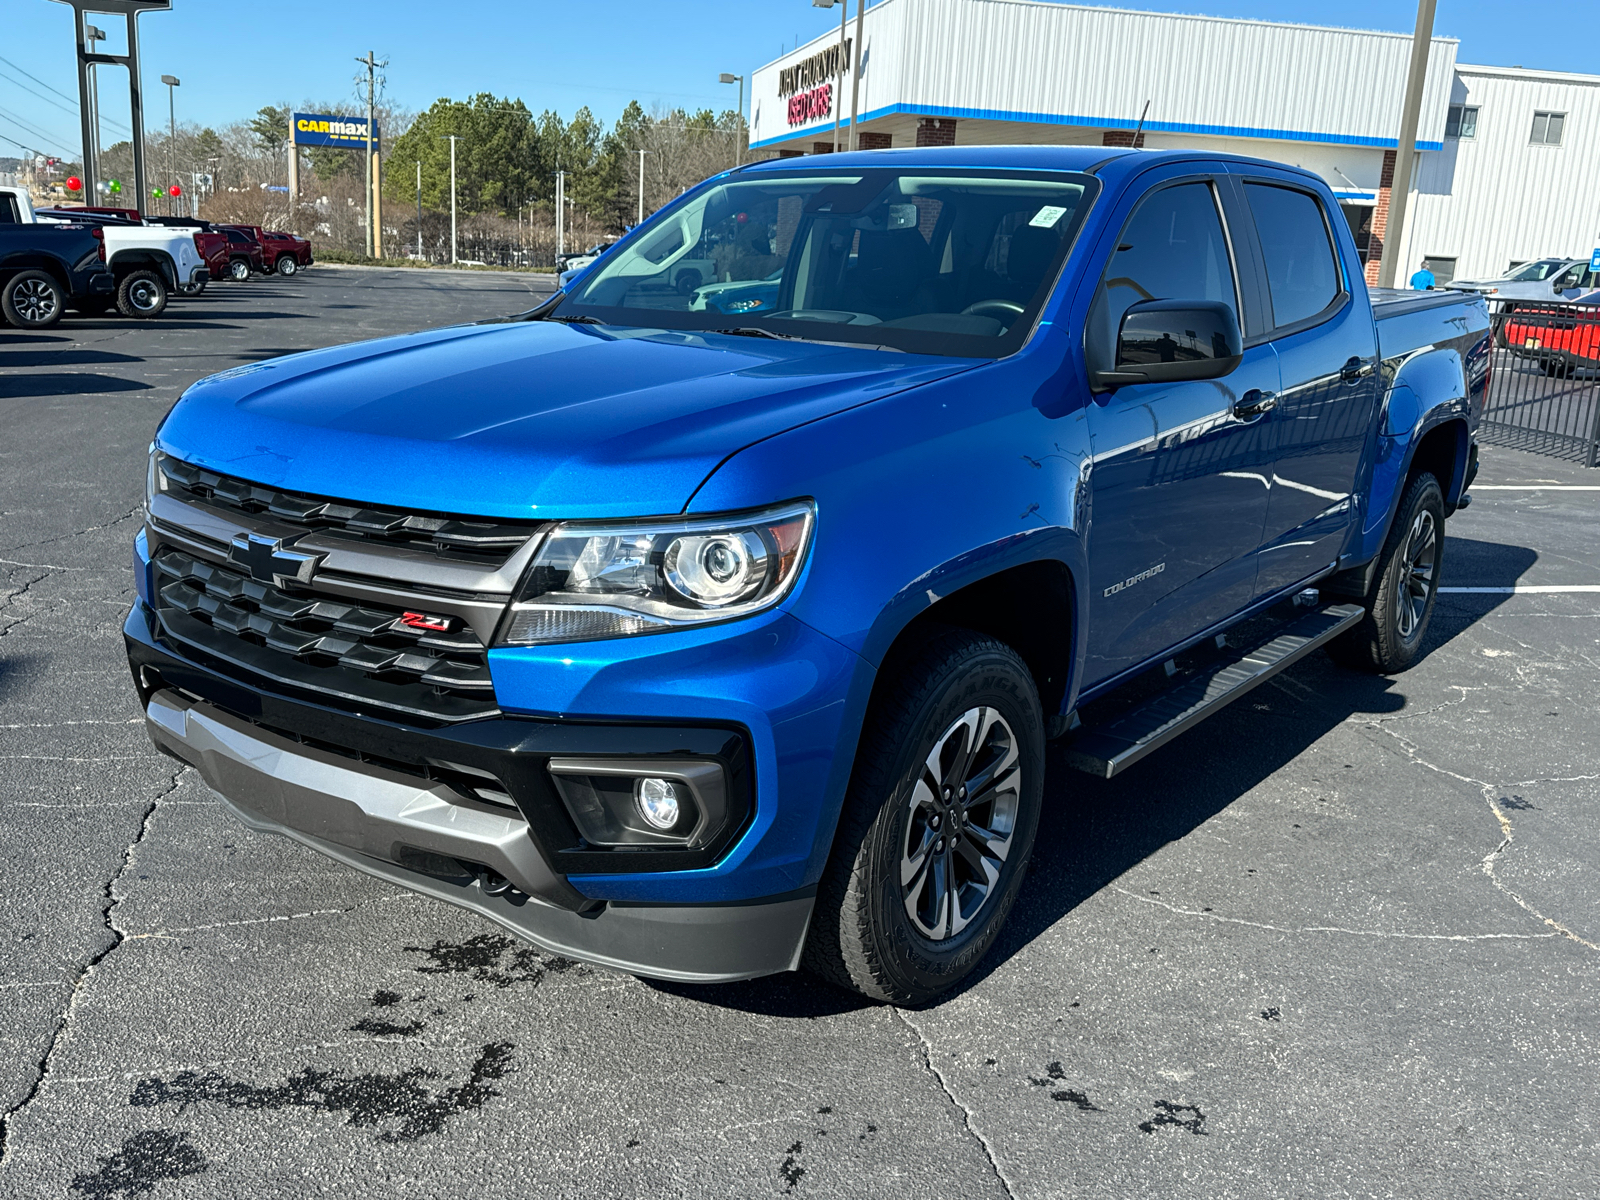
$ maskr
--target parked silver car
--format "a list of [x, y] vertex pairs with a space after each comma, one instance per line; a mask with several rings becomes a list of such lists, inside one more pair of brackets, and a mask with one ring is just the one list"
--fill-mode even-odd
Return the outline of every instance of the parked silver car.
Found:
[[1476, 292], [1496, 301], [1513, 300], [1537, 301], [1554, 303], [1573, 300], [1580, 295], [1593, 291], [1600, 283], [1596, 273], [1590, 270], [1588, 259], [1545, 258], [1524, 264], [1503, 278], [1483, 281], [1467, 280], [1452, 280], [1447, 288]]

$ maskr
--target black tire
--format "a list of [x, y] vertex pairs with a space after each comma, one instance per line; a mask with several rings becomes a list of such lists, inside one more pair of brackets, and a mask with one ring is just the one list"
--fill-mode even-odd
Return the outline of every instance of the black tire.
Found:
[[251, 277], [252, 269], [248, 258], [238, 257], [230, 260], [229, 267], [229, 278], [235, 283], [248, 281]]
[[72, 307], [80, 315], [86, 317], [100, 317], [111, 311], [115, 304], [115, 296], [96, 295], [91, 297], [86, 297], [73, 302]]
[[[863, 733], [830, 861], [821, 880], [804, 957], [806, 968], [832, 983], [889, 1004], [927, 1004], [971, 972], [993, 945], [1020, 888], [1037, 829], [1044, 771], [1044, 733], [1040, 701], [1028, 668], [1011, 647], [971, 631], [941, 628], [898, 663], [888, 664]], [[929, 760], [938, 762], [943, 779], [936, 779]], [[944, 880], [946, 901], [939, 903], [939, 881]], [[967, 798], [964, 783], [979, 783]], [[976, 731], [977, 752], [967, 754]]]
[[208, 281], [204, 280], [197, 280], [185, 284], [181, 287], [180, 291], [183, 296], [191, 298], [199, 296], [205, 291]]
[[1380, 674], [1398, 674], [1419, 661], [1436, 600], [1444, 540], [1444, 502], [1440, 485], [1432, 473], [1421, 472], [1409, 482], [1384, 545], [1373, 587], [1364, 602], [1368, 612], [1361, 623], [1329, 645], [1329, 654], [1345, 667]]
[[61, 319], [66, 307], [66, 295], [59, 282], [47, 272], [40, 270], [22, 270], [11, 276], [0, 289], [0, 308], [7, 322], [20, 329], [29, 330], [42, 329], [52, 325]]
[[145, 269], [131, 272], [120, 280], [117, 292], [117, 309], [125, 317], [136, 319], [151, 319], [161, 315], [168, 303], [168, 292], [165, 281], [159, 272]]
[[1566, 378], [1573, 373], [1571, 365], [1564, 360], [1547, 358], [1541, 362], [1541, 368], [1547, 377], [1559, 379]]
[[297, 273], [300, 265], [292, 254], [283, 254], [276, 259], [275, 269], [280, 276], [289, 277]]

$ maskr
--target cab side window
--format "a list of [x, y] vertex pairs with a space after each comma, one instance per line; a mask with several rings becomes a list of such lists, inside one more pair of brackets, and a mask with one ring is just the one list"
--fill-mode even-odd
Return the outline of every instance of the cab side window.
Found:
[[1245, 190], [1262, 247], [1275, 326], [1283, 328], [1314, 316], [1328, 307], [1341, 292], [1340, 277], [1321, 206], [1311, 194], [1288, 188], [1247, 182]]
[[1088, 317], [1090, 370], [1109, 370], [1122, 317], [1133, 303], [1156, 298], [1224, 302], [1239, 316], [1232, 265], [1214, 191], [1209, 183], [1193, 182], [1164, 188], [1147, 197], [1126, 224], [1112, 254]]

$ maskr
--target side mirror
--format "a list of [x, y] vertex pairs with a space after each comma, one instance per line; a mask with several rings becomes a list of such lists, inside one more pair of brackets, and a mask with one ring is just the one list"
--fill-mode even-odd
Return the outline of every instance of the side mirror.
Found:
[[1234, 310], [1222, 301], [1150, 300], [1132, 304], [1123, 315], [1118, 334], [1113, 370], [1092, 372], [1091, 383], [1096, 390], [1106, 390], [1127, 384], [1205, 380], [1222, 377], [1235, 370], [1243, 358], [1242, 337]]

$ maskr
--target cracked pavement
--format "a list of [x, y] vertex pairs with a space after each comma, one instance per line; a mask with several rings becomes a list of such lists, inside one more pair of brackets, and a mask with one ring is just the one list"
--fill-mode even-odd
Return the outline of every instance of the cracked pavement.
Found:
[[[921, 1012], [874, 1007], [797, 975], [718, 988], [646, 983], [537, 952], [473, 916], [409, 894], [232, 822], [195, 776], [149, 748], [121, 650], [120, 623], [132, 598], [129, 558], [151, 431], [184, 386], [208, 372], [294, 350], [519, 310], [547, 281], [503, 274], [317, 269], [293, 280], [216, 286], [154, 323], [75, 319], [37, 336], [0, 330], [0, 814], [0, 1196], [764, 1196], [1595, 1197], [1600, 1187], [1600, 776], [1594, 699], [1600, 678], [1600, 592], [1442, 596], [1423, 663], [1393, 680], [1351, 675], [1315, 655], [1110, 783], [1071, 774], [1054, 758], [1033, 871], [998, 948], [969, 987]], [[1600, 491], [1485, 491], [1447, 527], [1445, 585], [1600, 585]], [[1600, 486], [1600, 472], [1487, 447], [1481, 483]]]

